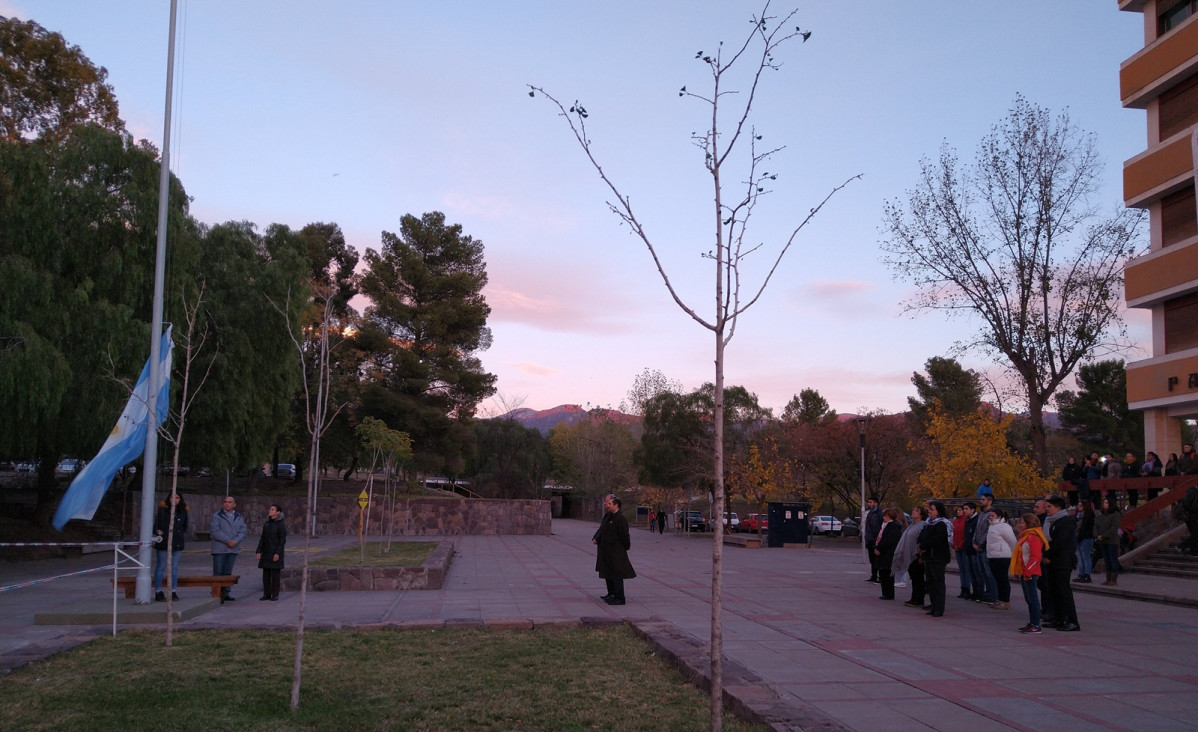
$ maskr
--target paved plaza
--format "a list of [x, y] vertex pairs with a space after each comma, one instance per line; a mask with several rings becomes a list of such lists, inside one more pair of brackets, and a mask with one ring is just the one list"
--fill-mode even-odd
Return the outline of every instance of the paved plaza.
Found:
[[[902, 604], [910, 591], [899, 588], [897, 601], [882, 601], [853, 539], [817, 539], [811, 548], [755, 549], [727, 546], [723, 554], [725, 684], [737, 702], [776, 722], [779, 729], [926, 730], [1198, 730], [1198, 581], [1124, 574], [1115, 593], [1096, 585], [1076, 594], [1082, 632], [1024, 636], [1015, 631], [1028, 619], [1017, 587], [1008, 612], [955, 598], [956, 576], [947, 578], [950, 596], [945, 616], [937, 619]], [[555, 519], [551, 536], [454, 536], [456, 552], [443, 589], [435, 591], [313, 592], [308, 594], [309, 627], [462, 624], [525, 627], [543, 624], [628, 621], [667, 655], [686, 656], [686, 648], [702, 650], [710, 638], [711, 535], [654, 534], [634, 528], [630, 556], [639, 576], [627, 583], [628, 605], [611, 608], [598, 599], [605, 587], [594, 571], [593, 523]], [[24, 585], [0, 594], [0, 665], [5, 671], [111, 630], [109, 625], [38, 625], [34, 616], [77, 608], [111, 606], [110, 571], [80, 574], [49, 582], [25, 583], [111, 563], [111, 553], [78, 558], [0, 563], [0, 586]], [[259, 602], [260, 574], [250, 552], [237, 561], [237, 601], [216, 607], [203, 589], [181, 589], [180, 609], [193, 608], [199, 613], [178, 623], [181, 628], [285, 627], [296, 622], [299, 595], [286, 592], [278, 602]], [[181, 574], [209, 574], [212, 566], [204, 544], [192, 542], [182, 558]], [[316, 539], [314, 552], [354, 544], [351, 536]], [[289, 566], [297, 566], [302, 539], [293, 536], [287, 555]], [[1168, 599], [1169, 604], [1128, 597]]]

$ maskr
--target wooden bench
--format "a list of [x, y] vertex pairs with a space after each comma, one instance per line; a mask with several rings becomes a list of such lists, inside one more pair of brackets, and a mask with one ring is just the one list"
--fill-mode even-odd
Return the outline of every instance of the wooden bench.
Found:
[[743, 534], [725, 534], [723, 540], [725, 544], [733, 545], [751, 548], [761, 548], [761, 539], [755, 534], [751, 535]]
[[[226, 576], [179, 576], [176, 583], [180, 587], [199, 587], [206, 586], [210, 588], [211, 597], [220, 599], [222, 605], [224, 601], [224, 590], [238, 583], [239, 575], [230, 575]], [[134, 598], [136, 593], [136, 577], [131, 576], [117, 578], [116, 583], [118, 587], [124, 590], [126, 598]]]

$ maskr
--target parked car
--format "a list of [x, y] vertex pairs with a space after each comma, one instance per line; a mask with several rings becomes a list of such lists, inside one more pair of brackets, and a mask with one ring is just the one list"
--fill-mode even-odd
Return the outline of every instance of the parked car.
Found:
[[55, 471], [56, 477], [72, 477], [83, 467], [84, 461], [74, 458], [65, 458], [56, 467]]
[[843, 528], [841, 521], [833, 516], [825, 515], [812, 515], [810, 519], [811, 532], [816, 535], [829, 534], [836, 536], [841, 535]]
[[[174, 474], [179, 477], [186, 477], [190, 474], [190, 470], [189, 466], [181, 465], [180, 464]], [[168, 476], [172, 475], [172, 464], [168, 462], [160, 466], [159, 470], [160, 474]]]
[[296, 476], [296, 468], [295, 464], [283, 463], [279, 463], [275, 472], [275, 477], [281, 479], [294, 479]]
[[733, 532], [737, 531], [740, 524], [740, 521], [736, 512], [732, 512], [728, 513], [725, 513], [724, 518], [726, 528], [730, 531]]
[[748, 515], [745, 519], [740, 522], [740, 531], [756, 532], [760, 529], [762, 531], [768, 531], [768, 517], [763, 514], [752, 513]]
[[675, 525], [681, 528], [685, 531], [708, 531], [707, 520], [700, 511], [682, 511], [675, 514]]
[[842, 526], [842, 535], [848, 537], [856, 537], [860, 536], [860, 530], [858, 524], [858, 520], [850, 517], [847, 517], [841, 520]]

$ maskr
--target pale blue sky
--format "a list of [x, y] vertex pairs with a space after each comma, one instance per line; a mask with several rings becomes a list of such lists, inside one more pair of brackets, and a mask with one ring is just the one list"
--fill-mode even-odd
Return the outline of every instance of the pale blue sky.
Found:
[[[591, 138], [606, 169], [632, 200], [685, 299], [706, 316], [711, 313], [710, 224], [710, 185], [689, 134], [704, 127], [705, 107], [676, 93], [680, 86], [705, 91], [709, 76], [694, 52], [741, 40], [759, 3], [723, 0], [568, 2], [345, 2], [182, 0], [172, 166], [193, 199], [192, 211], [204, 223], [246, 219], [260, 225], [336, 221], [357, 249], [378, 248], [380, 231], [396, 231], [401, 214], [439, 210], [486, 246], [494, 346], [480, 356], [504, 397], [536, 410], [567, 403], [617, 406], [642, 368], [657, 368], [689, 389], [712, 379], [713, 338], [672, 304], [644, 249], [606, 209], [607, 193], [547, 101], [528, 98], [526, 83], [587, 105]], [[781, 177], [758, 213], [756, 238], [772, 244], [833, 187], [858, 172], [864, 176], [835, 197], [798, 239], [761, 302], [743, 318], [727, 354], [727, 383], [744, 385], [777, 411], [801, 388], [817, 388], [840, 412], [904, 410], [912, 372], [974, 330], [972, 323], [931, 313], [914, 320], [898, 312], [908, 290], [879, 263], [881, 205], [915, 183], [919, 159], [949, 140], [966, 159], [1019, 92], [1036, 104], [1069, 111], [1078, 126], [1095, 133], [1106, 161], [1106, 185], [1096, 202], [1112, 211], [1121, 200], [1121, 163], [1144, 148], [1144, 112], [1120, 108], [1118, 65], [1142, 45], [1142, 17], [1118, 11], [1115, 0], [916, 0], [809, 0], [771, 10], [798, 9], [797, 24], [814, 32], [809, 42], [785, 47], [783, 71], [765, 76], [755, 122], [768, 143], [787, 146], [771, 165]], [[0, 0], [0, 14], [29, 19], [61, 33], [107, 71], [134, 135], [161, 142], [168, 0]], [[1147, 316], [1139, 311], [1129, 317], [1132, 339], [1148, 349]], [[997, 377], [997, 368], [975, 357], [964, 363]]]

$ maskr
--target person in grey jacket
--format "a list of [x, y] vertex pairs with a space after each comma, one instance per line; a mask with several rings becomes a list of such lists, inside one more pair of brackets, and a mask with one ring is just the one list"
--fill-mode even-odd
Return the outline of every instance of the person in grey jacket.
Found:
[[[246, 524], [242, 515], [235, 510], [236, 502], [231, 496], [225, 496], [221, 509], [213, 513], [210, 523], [211, 549], [214, 576], [232, 576], [233, 566], [247, 532]], [[229, 593], [227, 586], [223, 591], [225, 601], [235, 600]]]
[[903, 604], [913, 607], [923, 607], [925, 596], [925, 580], [923, 564], [919, 560], [918, 536], [926, 524], [925, 508], [917, 506], [911, 510], [912, 521], [904, 531], [894, 554], [893, 571], [896, 576], [904, 572], [908, 572], [911, 589], [911, 598]]
[[987, 546], [988, 534], [993, 507], [993, 495], [983, 495], [979, 501], [977, 524], [972, 539], [974, 547], [972, 574], [979, 580], [981, 597], [979, 601], [991, 604], [997, 601], [997, 592], [996, 581], [989, 563], [987, 553]]

